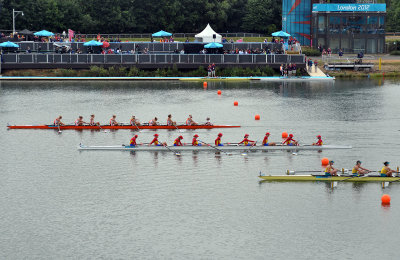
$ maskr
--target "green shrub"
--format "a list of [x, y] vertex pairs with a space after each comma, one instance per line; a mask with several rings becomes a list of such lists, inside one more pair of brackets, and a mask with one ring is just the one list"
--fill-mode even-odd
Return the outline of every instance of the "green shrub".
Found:
[[313, 57], [321, 56], [321, 52], [317, 49], [306, 48], [302, 48], [302, 53], [306, 55], [307, 56], [315, 56]]
[[392, 51], [391, 50], [390, 55], [400, 55], [400, 50], [395, 50], [397, 51]]

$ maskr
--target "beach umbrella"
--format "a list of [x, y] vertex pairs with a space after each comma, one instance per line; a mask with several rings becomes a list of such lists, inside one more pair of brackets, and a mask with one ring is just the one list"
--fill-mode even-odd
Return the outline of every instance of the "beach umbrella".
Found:
[[211, 42], [213, 43], [209, 43], [204, 46], [204, 48], [223, 48], [223, 45], [219, 43]]
[[154, 37], [167, 37], [172, 36], [172, 34], [168, 32], [166, 32], [162, 30], [160, 31], [151, 35]]
[[30, 31], [26, 29], [23, 30], [18, 32], [18, 34], [27, 35], [33, 35], [33, 32]]
[[46, 30], [43, 30], [35, 33], [34, 34], [35, 36], [48, 37], [55, 35], [53, 33]]
[[291, 35], [283, 31], [278, 31], [280, 32], [276, 32], [272, 33], [272, 36], [276, 37], [280, 37], [284, 38], [288, 37], [287, 38], [291, 36]]
[[93, 40], [90, 40], [92, 41], [87, 42], [82, 45], [87, 46], [103, 46], [103, 44], [104, 43]]
[[4, 42], [0, 44], [0, 47], [13, 48], [17, 48], [20, 46], [16, 44], [9, 41], [5, 42]]
[[108, 48], [110, 45], [110, 43], [106, 41], [103, 42], [103, 47], [106, 48]]

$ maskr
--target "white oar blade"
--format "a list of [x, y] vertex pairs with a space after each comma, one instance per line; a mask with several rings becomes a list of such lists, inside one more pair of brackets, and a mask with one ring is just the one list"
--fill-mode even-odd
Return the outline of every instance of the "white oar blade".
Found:
[[332, 189], [337, 187], [338, 183], [339, 182], [336, 181], [332, 182], [332, 186], [331, 184]]
[[389, 186], [390, 183], [388, 182], [382, 182], [382, 187], [383, 189]]

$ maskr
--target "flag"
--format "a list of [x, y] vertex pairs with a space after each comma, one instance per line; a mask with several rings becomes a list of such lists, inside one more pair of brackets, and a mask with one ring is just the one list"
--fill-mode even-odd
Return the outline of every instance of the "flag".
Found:
[[69, 42], [72, 42], [72, 38], [74, 38], [74, 31], [70, 29], [68, 29]]

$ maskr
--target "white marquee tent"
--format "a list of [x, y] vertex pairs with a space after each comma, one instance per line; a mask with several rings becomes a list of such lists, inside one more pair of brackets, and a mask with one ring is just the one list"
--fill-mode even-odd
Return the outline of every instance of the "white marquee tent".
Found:
[[[199, 42], [220, 42], [218, 43], [222, 42], [222, 36], [214, 31], [208, 23], [206, 27], [202, 32], [198, 33], [200, 34], [195, 35], [195, 40]], [[216, 38], [214, 40], [213, 36], [214, 34]]]

